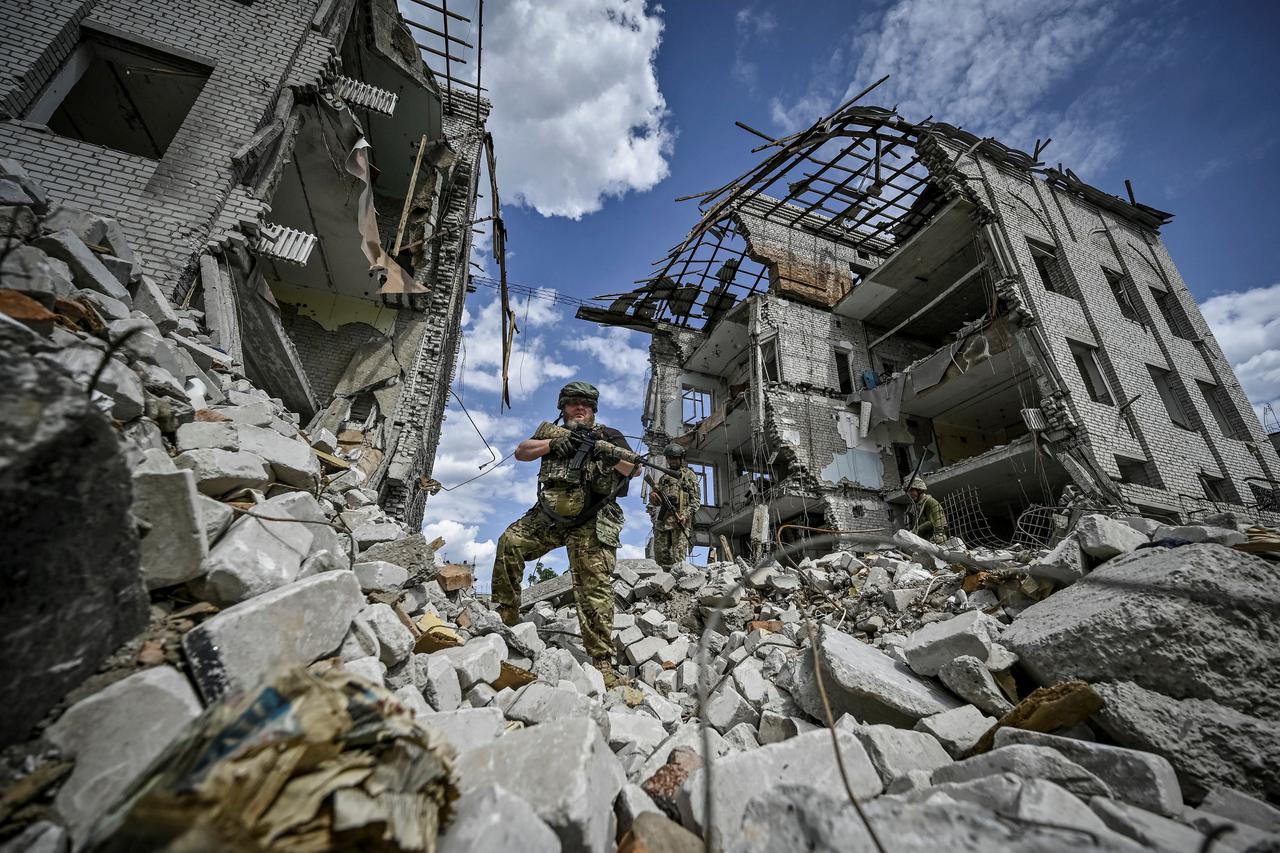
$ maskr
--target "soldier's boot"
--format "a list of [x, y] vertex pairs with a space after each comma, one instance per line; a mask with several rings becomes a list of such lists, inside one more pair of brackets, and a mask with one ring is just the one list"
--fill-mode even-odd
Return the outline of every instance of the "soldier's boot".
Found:
[[505, 625], [513, 627], [519, 623], [519, 615], [518, 608], [500, 607], [499, 610], [500, 617]]
[[610, 689], [623, 682], [622, 677], [615, 670], [611, 659], [607, 657], [593, 659], [593, 664], [597, 670], [601, 673], [606, 689]]

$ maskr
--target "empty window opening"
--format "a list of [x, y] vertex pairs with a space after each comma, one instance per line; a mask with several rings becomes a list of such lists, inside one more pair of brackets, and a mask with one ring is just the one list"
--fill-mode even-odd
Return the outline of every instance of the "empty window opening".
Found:
[[774, 338], [761, 343], [759, 347], [763, 373], [765, 381], [774, 382], [780, 381], [780, 374], [776, 341]]
[[691, 463], [687, 465], [698, 477], [701, 488], [701, 505], [705, 507], [718, 506], [715, 478], [716, 466], [706, 463]]
[[1115, 457], [1119, 470], [1122, 483], [1158, 488], [1164, 487], [1156, 472], [1153, 464], [1145, 460], [1134, 459], [1118, 455]]
[[697, 424], [709, 416], [713, 407], [713, 395], [711, 391], [706, 390], [687, 385], [682, 385], [682, 423], [686, 426]]
[[1103, 266], [1103, 273], [1118, 304], [1122, 314], [1126, 319], [1138, 323], [1143, 322], [1135, 306], [1129, 287], [1129, 280], [1127, 276]]
[[1090, 398], [1098, 403], [1106, 405], [1114, 405], [1113, 400], [1106, 384], [1096, 356], [1096, 348], [1076, 341], [1068, 340], [1069, 347]]
[[850, 394], [854, 391], [853, 378], [848, 353], [836, 347], [833, 351], [833, 356], [835, 363], [839, 390], [841, 394]]
[[1035, 267], [1042, 285], [1048, 291], [1075, 298], [1064, 279], [1057, 256], [1056, 251], [1052, 245], [1044, 243], [1028, 238], [1028, 244]]
[[1208, 408], [1218, 425], [1223, 436], [1232, 439], [1247, 439], [1249, 436], [1243, 420], [1238, 413], [1227, 394], [1222, 387], [1216, 384], [1197, 381]]
[[1225, 478], [1211, 475], [1200, 471], [1198, 477], [1205, 496], [1209, 501], [1216, 503], [1236, 503], [1230, 482]]
[[1193, 340], [1197, 339], [1187, 316], [1175, 294], [1171, 292], [1152, 287], [1151, 292], [1158, 309], [1164, 318], [1172, 334], [1177, 337], [1187, 340]]
[[82, 42], [29, 113], [28, 119], [46, 124], [56, 134], [151, 159], [161, 159], [200, 94], [212, 68], [125, 42], [95, 36]]
[[1183, 404], [1178, 390], [1174, 385], [1172, 372], [1148, 365], [1148, 368], [1153, 382], [1166, 410], [1171, 422], [1178, 427], [1189, 430], [1195, 429], [1187, 408]]

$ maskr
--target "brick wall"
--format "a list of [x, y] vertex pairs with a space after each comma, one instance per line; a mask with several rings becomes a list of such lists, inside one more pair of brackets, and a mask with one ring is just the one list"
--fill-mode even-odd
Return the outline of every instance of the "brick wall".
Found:
[[280, 317], [282, 325], [294, 345], [317, 400], [327, 402], [355, 352], [362, 345], [371, 340], [386, 337], [379, 330], [365, 323], [346, 323], [333, 330], [325, 329], [321, 324], [299, 312], [297, 306], [280, 302]]
[[[100, 0], [96, 4], [41, 1], [15, 19], [0, 38], [5, 48], [0, 90], [6, 121], [0, 123], [0, 147], [25, 165], [34, 178], [71, 203], [97, 208], [118, 218], [143, 260], [144, 266], [169, 296], [180, 296], [193, 279], [198, 255], [210, 237], [236, 180], [230, 155], [254, 133], [293, 70], [305, 42], [307, 60], [297, 71], [304, 77], [316, 73], [327, 46], [308, 34], [318, 0], [257, 0], [250, 4], [224, 0], [204, 0], [195, 4], [178, 0]], [[152, 48], [199, 58], [213, 66], [211, 75], [162, 159], [155, 161], [56, 136], [46, 129], [19, 120], [30, 103], [79, 43], [82, 23]]]

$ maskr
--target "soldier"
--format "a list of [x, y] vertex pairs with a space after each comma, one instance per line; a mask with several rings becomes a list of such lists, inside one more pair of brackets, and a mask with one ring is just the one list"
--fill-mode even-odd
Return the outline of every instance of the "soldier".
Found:
[[662, 566], [668, 566], [683, 561], [689, 553], [689, 539], [695, 515], [700, 506], [701, 487], [698, 476], [684, 464], [684, 448], [674, 442], [664, 449], [667, 467], [678, 471], [678, 475], [664, 474], [650, 492], [648, 501], [656, 510], [653, 523], [654, 551], [655, 561]]
[[493, 598], [506, 625], [518, 622], [521, 584], [525, 563], [561, 546], [567, 546], [583, 643], [609, 688], [616, 683], [611, 636], [614, 608], [612, 578], [624, 515], [616, 500], [627, 493], [628, 480], [638, 466], [595, 450], [594, 441], [630, 456], [630, 448], [620, 432], [595, 422], [599, 393], [593, 385], [574, 380], [561, 389], [557, 403], [566, 428], [544, 423], [515, 449], [515, 459], [524, 462], [540, 460], [537, 504], [506, 529], [498, 541], [492, 580]]
[[921, 477], [914, 477], [906, 491], [912, 503], [907, 512], [907, 522], [910, 532], [940, 545], [947, 537], [947, 520], [939, 502], [927, 493], [927, 485]]

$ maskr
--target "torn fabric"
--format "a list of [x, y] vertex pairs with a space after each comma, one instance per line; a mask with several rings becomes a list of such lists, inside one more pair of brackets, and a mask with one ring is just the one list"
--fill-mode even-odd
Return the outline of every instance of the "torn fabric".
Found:
[[365, 137], [360, 137], [346, 158], [345, 170], [364, 184], [358, 200], [357, 226], [360, 234], [362, 251], [370, 263], [370, 272], [383, 281], [378, 294], [420, 294], [428, 292], [426, 287], [411, 279], [408, 275], [382, 247], [376, 219], [376, 212], [373, 200], [371, 169], [369, 161], [370, 145]]

